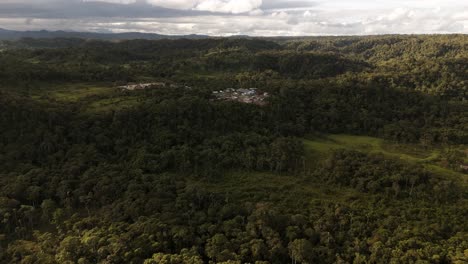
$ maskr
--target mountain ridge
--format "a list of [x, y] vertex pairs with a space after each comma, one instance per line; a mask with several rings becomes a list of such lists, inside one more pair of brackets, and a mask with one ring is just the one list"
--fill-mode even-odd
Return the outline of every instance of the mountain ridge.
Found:
[[0, 40], [18, 40], [24, 38], [75, 38], [86, 39], [109, 40], [118, 40], [141, 39], [151, 40], [166, 39], [176, 39], [183, 38], [196, 39], [207, 38], [210, 36], [204, 35], [198, 35], [194, 34], [188, 35], [166, 35], [154, 33], [129, 32], [121, 33], [111, 33], [89, 32], [81, 32], [65, 31], [61, 30], [57, 31], [42, 30], [32, 31], [21, 31], [11, 30], [0, 28]]

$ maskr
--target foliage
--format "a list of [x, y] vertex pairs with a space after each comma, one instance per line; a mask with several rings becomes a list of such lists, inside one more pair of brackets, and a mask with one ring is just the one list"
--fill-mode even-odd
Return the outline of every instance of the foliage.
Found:
[[[463, 263], [467, 261], [467, 187], [460, 169], [466, 161], [463, 150], [468, 139], [465, 95], [466, 71], [466, 36], [396, 36], [289, 39], [219, 39], [103, 42], [78, 40], [25, 40], [9, 43], [0, 55], [0, 263], [258, 263]], [[255, 86], [272, 95], [264, 106], [216, 100], [210, 95], [214, 89]], [[138, 91], [118, 91], [115, 86], [132, 81], [164, 81], [167, 86]], [[346, 133], [354, 135], [332, 135], [328, 133]]]

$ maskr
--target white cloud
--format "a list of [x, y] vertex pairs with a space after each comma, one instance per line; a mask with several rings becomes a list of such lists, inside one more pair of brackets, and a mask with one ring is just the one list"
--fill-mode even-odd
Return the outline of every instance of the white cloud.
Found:
[[[109, 30], [117, 32], [130, 31], [152, 32], [167, 34], [193, 34], [229, 35], [236, 34], [261, 35], [349, 35], [403, 33], [468, 33], [468, 1], [454, 0], [394, 0], [390, 1], [376, 0], [205, 0], [104, 0], [109, 3], [120, 3], [124, 4], [141, 3], [137, 5], [117, 5], [110, 8], [104, 6], [99, 9], [90, 9], [85, 6], [78, 10], [78, 5], [84, 6], [83, 0], [35, 0], [45, 4], [34, 9], [32, 4], [23, 4], [22, 8], [14, 8], [2, 6], [5, 2], [9, 4], [24, 2], [27, 0], [0, 0], [0, 25], [5, 28], [20, 29], [52, 29], [91, 30], [98, 31]], [[153, 6], [141, 5], [142, 2]], [[92, 7], [98, 7], [95, 2]], [[157, 7], [171, 8], [170, 10]], [[57, 5], [51, 3], [62, 3]]]
[[264, 11], [260, 9], [256, 9], [251, 11], [250, 10], [249, 15], [256, 16], [260, 16], [264, 14]]
[[262, 4], [262, 0], [202, 0], [193, 8], [196, 10], [215, 12], [231, 13], [236, 14], [244, 13], [253, 11], [258, 9]]
[[308, 10], [303, 13], [303, 17], [308, 18], [310, 18], [314, 16], [310, 10]]
[[270, 15], [273, 17], [279, 18], [281, 19], [285, 19], [289, 17], [289, 14], [283, 11], [279, 11], [281, 12], [274, 12]]
[[187, 10], [193, 8], [200, 1], [194, 0], [147, 0], [147, 3], [158, 6], [168, 8], [178, 9]]
[[[262, 10], [259, 9], [262, 4], [262, 0], [140, 0], [140, 2], [145, 2], [149, 4], [161, 7], [174, 9], [187, 10], [194, 10], [214, 12], [224, 13], [228, 13], [237, 14], [251, 12], [257, 10], [256, 14], [257, 13]], [[82, 0], [85, 2], [104, 2], [118, 4], [132, 4], [137, 2], [137, 0]]]
[[118, 4], [132, 4], [136, 2], [136, 0], [83, 0], [83, 2], [102, 2]]

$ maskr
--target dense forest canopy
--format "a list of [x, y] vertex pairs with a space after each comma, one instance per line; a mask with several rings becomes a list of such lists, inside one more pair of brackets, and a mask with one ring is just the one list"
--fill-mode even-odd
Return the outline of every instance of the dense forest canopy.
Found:
[[[466, 263], [468, 259], [468, 196], [467, 179], [468, 107], [467, 103], [468, 39], [466, 35], [389, 36], [366, 37], [268, 38], [220, 38], [161, 40], [135, 40], [112, 42], [77, 39], [26, 39], [0, 42], [0, 263], [6, 263], [292, 263]], [[264, 104], [253, 104], [218, 99], [212, 95], [229, 88], [254, 88], [269, 96]], [[146, 89], [133, 90], [118, 88], [129, 83], [159, 83]]]
[[[467, 65], [468, 41], [466, 35], [438, 35], [434, 36], [404, 36], [313, 38], [299, 39], [208, 39], [192, 40], [188, 39], [151, 41], [147, 40], [133, 40], [114, 43], [110, 42], [78, 39], [26, 39], [16, 42], [5, 42], [2, 46], [7, 47], [2, 53], [1, 59], [2, 78], [18, 81], [17, 74], [33, 80], [82, 81], [135, 81], [144, 76], [183, 79], [191, 79], [207, 72], [231, 78], [243, 73], [248, 72], [255, 76], [272, 71], [282, 78], [305, 79], [315, 79], [338, 76], [348, 73], [362, 81], [380, 82], [387, 87], [419, 91], [448, 98], [466, 99]], [[337, 79], [346, 79], [347, 74]]]

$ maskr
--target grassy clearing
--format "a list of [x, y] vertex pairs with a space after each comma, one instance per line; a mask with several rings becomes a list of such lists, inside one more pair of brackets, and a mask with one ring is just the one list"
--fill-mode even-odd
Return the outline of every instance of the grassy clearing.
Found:
[[397, 144], [388, 142], [382, 139], [365, 136], [339, 135], [329, 135], [321, 137], [309, 138], [303, 140], [307, 150], [308, 159], [312, 165], [318, 161], [327, 157], [333, 150], [342, 149], [355, 150], [370, 153], [381, 153], [389, 157], [401, 159], [407, 161], [421, 164], [428, 170], [452, 179], [461, 180], [464, 184], [468, 184], [468, 179], [467, 175], [439, 166], [434, 162], [439, 158], [442, 148], [424, 148], [418, 145], [408, 144]]
[[82, 114], [92, 114], [103, 113], [131, 107], [135, 106], [138, 102], [138, 98], [135, 96], [124, 95], [116, 90], [117, 89], [110, 84], [98, 84], [77, 83], [73, 84], [53, 85], [42, 86], [34, 90], [34, 93], [30, 96], [34, 99], [41, 101], [54, 101], [62, 103], [75, 104], [79, 106]]
[[58, 91], [51, 93], [51, 96], [56, 99], [60, 101], [77, 102], [81, 100], [92, 96], [110, 94], [108, 93], [113, 92], [114, 89], [107, 87], [84, 87], [86, 88], [75, 89], [71, 91]]
[[439, 157], [440, 149], [435, 148], [429, 149], [425, 149], [417, 145], [405, 144], [396, 144], [387, 142], [382, 139], [372, 137], [364, 136], [340, 135], [330, 135], [320, 138], [310, 138], [303, 141], [308, 150], [314, 152], [323, 156], [337, 149], [346, 149], [374, 153], [379, 153], [409, 161], [420, 162], [431, 161]]
[[42, 87], [34, 92], [31, 97], [38, 100], [54, 100], [62, 102], [68, 102], [75, 103], [81, 101], [85, 99], [93, 96], [104, 95], [109, 95], [115, 92], [115, 88], [109, 85], [96, 85], [81, 83], [77, 84], [73, 84], [53, 85], [45, 87]]

